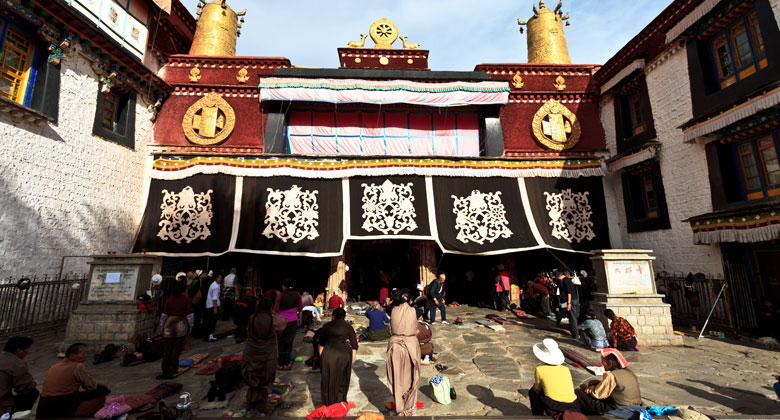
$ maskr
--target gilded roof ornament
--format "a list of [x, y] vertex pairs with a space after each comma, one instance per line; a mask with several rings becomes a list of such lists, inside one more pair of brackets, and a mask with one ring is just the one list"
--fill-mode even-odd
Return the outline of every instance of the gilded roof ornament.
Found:
[[199, 0], [196, 12], [198, 16], [197, 26], [189, 54], [194, 55], [217, 56], [234, 56], [236, 49], [236, 41], [243, 23], [246, 10], [236, 12], [232, 10], [225, 0], [215, 0], [209, 3], [204, 0]]
[[570, 26], [568, 13], [564, 14], [562, 10], [563, 5], [561, 0], [554, 9], [547, 9], [544, 0], [540, 0], [538, 9], [535, 4], [532, 9], [534, 14], [528, 21], [518, 20], [521, 34], [526, 28], [528, 32], [528, 63], [560, 64], [571, 64], [562, 23], [566, 21], [566, 27]]
[[408, 42], [405, 36], [399, 36], [398, 28], [393, 22], [386, 18], [382, 18], [374, 22], [370, 27], [368, 34], [361, 34], [361, 41], [348, 41], [347, 48], [364, 48], [366, 39], [369, 35], [375, 44], [374, 49], [392, 49], [395, 41], [400, 38], [402, 41], [404, 49], [420, 49], [420, 44]]

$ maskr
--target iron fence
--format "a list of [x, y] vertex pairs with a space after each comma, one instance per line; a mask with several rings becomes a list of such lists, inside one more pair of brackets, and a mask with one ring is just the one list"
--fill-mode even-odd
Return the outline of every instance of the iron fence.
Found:
[[18, 287], [17, 283], [18, 279], [0, 279], [0, 337], [22, 333], [30, 335], [62, 327], [66, 324], [71, 312], [79, 305], [87, 280], [87, 275], [76, 275], [59, 278], [41, 277], [31, 277], [29, 287], [25, 289]]
[[702, 327], [719, 294], [726, 283], [728, 284], [714, 309], [708, 325], [708, 330], [727, 330], [736, 332], [748, 330], [756, 327], [756, 316], [746, 273], [738, 267], [733, 267], [726, 265], [726, 282], [722, 276], [702, 275], [690, 275], [682, 273], [658, 273], [657, 278], [657, 285], [660, 293], [665, 294], [665, 301], [671, 305], [671, 314], [675, 325], [689, 325]]

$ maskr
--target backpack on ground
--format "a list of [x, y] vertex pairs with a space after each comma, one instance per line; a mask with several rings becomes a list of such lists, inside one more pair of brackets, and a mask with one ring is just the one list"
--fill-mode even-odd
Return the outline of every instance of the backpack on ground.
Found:
[[438, 375], [431, 378], [430, 382], [429, 382], [433, 390], [432, 395], [433, 400], [439, 403], [447, 405], [452, 402], [451, 395], [451, 383], [450, 378], [444, 376]]

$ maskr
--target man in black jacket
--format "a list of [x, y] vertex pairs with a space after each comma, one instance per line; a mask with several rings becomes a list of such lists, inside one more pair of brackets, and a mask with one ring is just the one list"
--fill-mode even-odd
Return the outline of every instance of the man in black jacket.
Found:
[[431, 324], [435, 323], [436, 308], [441, 312], [442, 324], [449, 324], [446, 320], [446, 309], [444, 297], [445, 296], [444, 285], [446, 278], [446, 274], [441, 273], [436, 280], [433, 281], [429, 286], [429, 293], [428, 293], [430, 308], [430, 318]]

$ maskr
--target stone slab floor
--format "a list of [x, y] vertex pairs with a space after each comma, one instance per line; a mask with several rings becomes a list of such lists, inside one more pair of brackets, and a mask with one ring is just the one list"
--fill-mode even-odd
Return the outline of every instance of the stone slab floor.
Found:
[[[533, 383], [533, 371], [537, 363], [530, 346], [546, 337], [556, 338], [564, 346], [576, 349], [596, 360], [597, 354], [584, 349], [577, 343], [558, 334], [520, 326], [507, 326], [506, 331], [498, 332], [478, 325], [473, 321], [483, 319], [491, 310], [465, 307], [447, 309], [449, 322], [460, 316], [464, 321], [463, 326], [435, 324], [433, 337], [438, 361], [449, 368], [442, 374], [450, 376], [458, 398], [447, 406], [432, 402], [428, 380], [438, 373], [433, 365], [422, 367], [418, 398], [426, 407], [417, 413], [424, 416], [457, 415], [517, 416], [530, 414], [527, 390]], [[772, 374], [780, 374], [780, 352], [733, 341], [705, 338], [700, 341], [686, 336], [682, 347], [641, 348], [640, 353], [626, 353], [632, 368], [639, 377], [645, 405], [693, 406], [708, 414], [779, 414], [780, 405], [772, 389]], [[362, 411], [387, 412], [383, 404], [393, 399], [386, 383], [385, 342], [362, 342], [353, 369], [349, 397], [358, 407], [349, 414], [357, 415]], [[158, 362], [130, 367], [122, 367], [116, 361], [88, 367], [96, 378], [109, 384], [114, 394], [142, 393], [152, 389], [158, 382], [154, 377], [160, 373]], [[296, 387], [287, 399], [288, 407], [278, 409], [273, 415], [301, 417], [320, 405], [320, 374], [312, 371], [302, 363], [294, 363], [293, 370], [277, 372], [277, 381], [295, 383]], [[41, 384], [47, 368], [57, 361], [55, 347], [63, 339], [61, 335], [38, 338], [27, 360], [37, 381]], [[199, 352], [208, 352], [211, 358], [240, 351], [244, 346], [227, 339], [212, 344], [191, 338], [184, 356]], [[177, 378], [197, 403], [207, 393], [209, 377], [195, 375], [195, 368]], [[217, 417], [227, 410], [241, 408], [247, 388], [243, 387], [225, 409], [200, 409], [199, 416]], [[296, 354], [306, 359], [312, 354], [311, 344], [304, 343], [299, 333], [295, 342]], [[567, 364], [571, 369], [576, 385], [593, 378], [586, 370]], [[349, 314], [356, 326], [367, 324], [367, 318]], [[528, 323], [553, 323], [546, 320], [532, 319]], [[228, 329], [231, 324], [219, 323], [218, 330]], [[169, 397], [166, 401], [175, 404], [175, 397]]]

